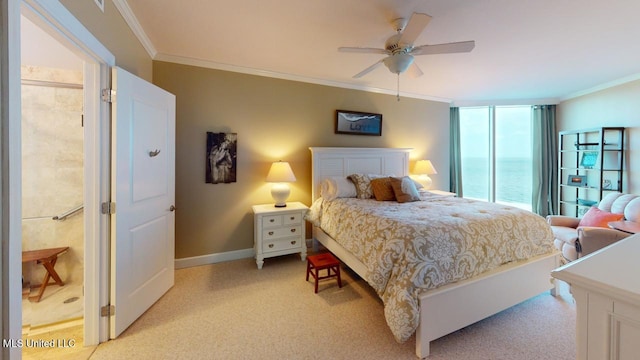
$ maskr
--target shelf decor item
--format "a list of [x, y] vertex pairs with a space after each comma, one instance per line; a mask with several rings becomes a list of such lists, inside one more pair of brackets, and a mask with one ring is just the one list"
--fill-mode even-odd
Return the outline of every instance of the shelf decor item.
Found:
[[597, 159], [598, 155], [598, 152], [594, 151], [587, 151], [582, 154], [580, 165], [580, 166], [584, 168], [589, 169], [593, 168], [596, 164]]
[[578, 205], [587, 206], [593, 206], [599, 203], [598, 202], [598, 201], [593, 200], [589, 200], [583, 199], [578, 198], [577, 201]]
[[583, 186], [587, 186], [587, 177], [583, 175], [568, 175], [567, 185], [585, 187]]

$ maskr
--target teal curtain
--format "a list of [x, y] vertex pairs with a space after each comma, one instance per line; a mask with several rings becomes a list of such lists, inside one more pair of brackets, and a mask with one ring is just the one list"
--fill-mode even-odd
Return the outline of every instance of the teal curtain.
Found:
[[558, 204], [558, 170], [557, 166], [558, 156], [555, 105], [539, 105], [532, 107], [533, 162], [532, 205], [532, 211], [542, 216], [557, 214]]
[[451, 107], [450, 110], [450, 191], [456, 193], [458, 197], [463, 197], [462, 178], [461, 153], [460, 138], [460, 128], [459, 107]]

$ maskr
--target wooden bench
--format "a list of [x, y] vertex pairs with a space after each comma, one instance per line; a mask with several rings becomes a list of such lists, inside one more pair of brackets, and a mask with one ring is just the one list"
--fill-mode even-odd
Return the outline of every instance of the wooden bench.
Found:
[[54, 268], [59, 255], [67, 251], [70, 247], [59, 247], [57, 248], [52, 248], [35, 250], [25, 251], [22, 252], [22, 263], [26, 263], [34, 261], [37, 263], [42, 264], [47, 271], [41, 284], [37, 295], [29, 297], [29, 299], [34, 301], [39, 302], [46, 288], [49, 284], [50, 279], [53, 278], [55, 282], [51, 284], [56, 284], [62, 287], [64, 284]]

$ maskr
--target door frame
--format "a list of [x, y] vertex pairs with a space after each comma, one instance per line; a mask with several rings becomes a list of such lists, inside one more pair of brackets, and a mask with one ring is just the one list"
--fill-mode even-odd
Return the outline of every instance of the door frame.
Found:
[[[109, 216], [100, 213], [100, 203], [110, 200], [110, 105], [102, 101], [100, 89], [108, 88], [110, 84], [110, 68], [115, 65], [115, 56], [105, 47], [57, 0], [8, 0], [21, 5], [17, 15], [13, 13], [9, 16], [19, 16], [13, 23], [13, 30], [19, 34], [20, 28], [20, 12], [56, 39], [70, 48], [85, 62], [84, 87], [84, 114], [85, 118], [84, 143], [84, 234], [85, 241], [84, 262], [84, 345], [95, 345], [108, 340], [109, 318], [100, 316], [100, 307], [107, 305], [109, 301]], [[14, 248], [21, 248], [21, 200], [19, 196], [9, 210], [12, 220], [9, 242]], [[21, 291], [14, 295], [13, 287], [9, 291], [10, 304], [17, 313], [21, 315]], [[11, 159], [20, 159], [21, 149], [20, 135], [8, 146]], [[21, 194], [21, 171], [10, 171], [9, 175], [14, 187], [11, 192]], [[18, 335], [21, 331], [21, 317], [10, 319], [11, 334], [17, 327]], [[10, 93], [21, 94], [20, 81], [10, 85]], [[14, 116], [10, 121], [10, 126], [20, 130], [20, 116]], [[19, 45], [9, 43], [9, 53], [19, 53]], [[14, 261], [10, 266], [14, 273], [21, 273], [21, 263], [16, 270]]]

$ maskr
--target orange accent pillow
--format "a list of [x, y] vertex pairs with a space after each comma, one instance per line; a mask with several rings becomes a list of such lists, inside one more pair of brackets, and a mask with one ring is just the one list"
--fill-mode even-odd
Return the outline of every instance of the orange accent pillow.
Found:
[[396, 200], [395, 194], [392, 186], [390, 177], [385, 177], [383, 178], [378, 178], [372, 179], [370, 183], [374, 196], [377, 201], [392, 201]]
[[610, 222], [623, 220], [624, 216], [623, 214], [617, 214], [601, 210], [596, 207], [591, 207], [583, 217], [580, 221], [578, 226], [582, 226], [599, 227], [608, 228], [608, 223]]

